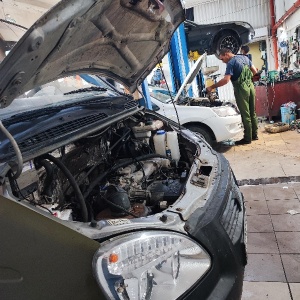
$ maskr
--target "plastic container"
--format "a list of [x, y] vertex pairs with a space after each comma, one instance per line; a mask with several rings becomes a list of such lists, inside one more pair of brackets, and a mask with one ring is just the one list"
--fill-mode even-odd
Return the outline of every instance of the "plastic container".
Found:
[[155, 150], [156, 153], [162, 155], [166, 156], [166, 134], [164, 130], [158, 130], [154, 136], [153, 137], [154, 146]]
[[146, 124], [142, 122], [138, 124], [138, 126], [131, 127], [135, 135], [140, 133], [152, 131], [157, 130], [163, 127], [163, 122], [159, 120], [154, 120], [151, 122], [148, 123], [150, 124]]
[[[214, 84], [214, 80], [210, 78], [207, 78], [205, 82], [205, 87], [208, 87]], [[216, 89], [214, 89], [210, 92], [216, 92]]]
[[291, 107], [287, 107], [281, 106], [281, 119], [282, 123], [286, 123], [289, 124], [296, 119], [295, 113], [295, 109]]
[[153, 121], [149, 121], [146, 123], [141, 122], [136, 126], [132, 127], [133, 133], [134, 131], [135, 138], [140, 139], [145, 139], [148, 144], [149, 144], [149, 138], [152, 136], [151, 131], [157, 130], [163, 127], [163, 122], [159, 120], [155, 120]]
[[176, 161], [177, 163], [180, 159], [180, 152], [178, 138], [177, 132], [173, 131], [170, 131], [166, 133], [166, 136], [167, 146], [171, 152], [171, 155], [172, 159]]

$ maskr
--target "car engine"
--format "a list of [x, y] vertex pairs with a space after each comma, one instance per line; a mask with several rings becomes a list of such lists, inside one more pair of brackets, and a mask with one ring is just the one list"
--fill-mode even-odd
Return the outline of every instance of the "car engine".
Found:
[[[180, 160], [174, 160], [169, 150], [165, 155], [155, 152], [154, 137], [158, 130], [173, 131], [171, 127], [165, 125], [161, 120], [154, 120], [149, 117], [137, 115], [109, 126], [94, 134], [87, 136], [53, 151], [39, 156], [26, 164], [32, 166], [20, 176], [18, 181], [10, 179], [10, 184], [14, 196], [28, 201], [32, 204], [64, 220], [90, 222], [106, 219], [121, 218], [134, 218], [143, 217], [163, 211], [176, 201], [183, 192], [196, 149], [194, 144], [179, 137]], [[29, 173], [35, 178], [29, 183], [25, 183]], [[184, 146], [185, 151], [181, 151]]]
[[224, 106], [228, 105], [233, 107], [237, 107], [231, 102], [226, 102], [219, 100], [218, 99], [216, 95], [212, 93], [212, 94], [209, 95], [209, 97], [195, 97], [191, 98], [189, 97], [185, 97], [181, 99], [178, 101], [178, 105], [191, 106], [213, 107]]

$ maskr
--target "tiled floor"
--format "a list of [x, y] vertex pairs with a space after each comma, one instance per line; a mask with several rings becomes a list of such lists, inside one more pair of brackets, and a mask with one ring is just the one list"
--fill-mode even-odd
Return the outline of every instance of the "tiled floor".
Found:
[[[265, 124], [259, 123], [259, 140], [255, 141], [248, 145], [230, 147], [220, 144], [216, 151], [222, 152], [229, 161], [245, 197], [247, 212], [248, 241], [247, 245], [248, 255], [248, 265], [246, 265], [242, 300], [300, 300], [300, 166], [300, 134], [296, 131], [289, 131], [273, 134], [265, 132], [264, 128]], [[274, 184], [263, 184], [271, 182], [286, 182]]]
[[242, 300], [262, 300], [266, 299], [275, 300], [296, 300], [300, 299], [300, 196], [300, 183], [286, 183], [282, 184], [247, 186], [240, 186], [245, 198], [247, 212], [248, 242], [247, 240], [248, 263], [245, 270], [244, 283]]

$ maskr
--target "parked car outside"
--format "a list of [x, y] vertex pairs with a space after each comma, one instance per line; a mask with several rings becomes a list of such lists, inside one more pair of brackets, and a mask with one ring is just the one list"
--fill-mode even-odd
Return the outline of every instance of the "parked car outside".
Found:
[[219, 55], [219, 51], [223, 48], [227, 48], [231, 49], [234, 54], [237, 54], [241, 46], [245, 44], [249, 43], [254, 36], [255, 32], [252, 26], [248, 23], [239, 21], [240, 22], [227, 22], [211, 24], [198, 24], [194, 22], [187, 20], [185, 23], [185, 29], [187, 41], [188, 51], [198, 51], [199, 54], [203, 54], [203, 53]]
[[[167, 51], [172, 34], [184, 19], [184, 11], [179, 0], [151, 1], [68, 0], [60, 2], [34, 24], [14, 47], [0, 65], [0, 216], [0, 240], [0, 299], [15, 299], [239, 299], [241, 295], [246, 254], [245, 212], [243, 198], [227, 160], [209, 147], [200, 135], [182, 127], [168, 118], [139, 106], [130, 96], [114, 91], [108, 86], [99, 86], [90, 79], [96, 74], [117, 80], [133, 92]], [[89, 79], [81, 74], [92, 74]]]

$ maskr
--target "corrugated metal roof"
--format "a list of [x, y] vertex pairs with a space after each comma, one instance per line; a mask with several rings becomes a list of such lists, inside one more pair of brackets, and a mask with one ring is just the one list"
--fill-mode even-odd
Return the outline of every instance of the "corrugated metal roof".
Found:
[[283, 0], [276, 0], [274, 1], [275, 7], [275, 13], [276, 19], [275, 17], [275, 22], [277, 22], [285, 12], [285, 1]]
[[214, 2], [219, 2], [219, 0], [184, 0], [184, 4], [185, 8], [190, 8], [196, 6], [200, 4]]
[[290, 37], [294, 34], [296, 27], [297, 29], [300, 25], [300, 11], [299, 9], [294, 13], [287, 19], [286, 19], [285, 23], [285, 27], [287, 31], [288, 35], [288, 37]]
[[223, 1], [219, 0], [209, 1], [203, 2], [199, 4], [194, 6], [194, 14], [195, 22], [201, 24], [208, 24], [221, 22], [240, 21], [244, 21], [249, 23], [255, 28], [259, 28], [268, 26], [270, 22], [269, 0], [229, 0]]
[[275, 5], [275, 10], [276, 18], [276, 22], [293, 6], [296, 1], [297, 0], [276, 0], [274, 1]]
[[285, 5], [285, 9], [286, 11], [290, 9], [296, 1], [297, 0], [284, 0]]

